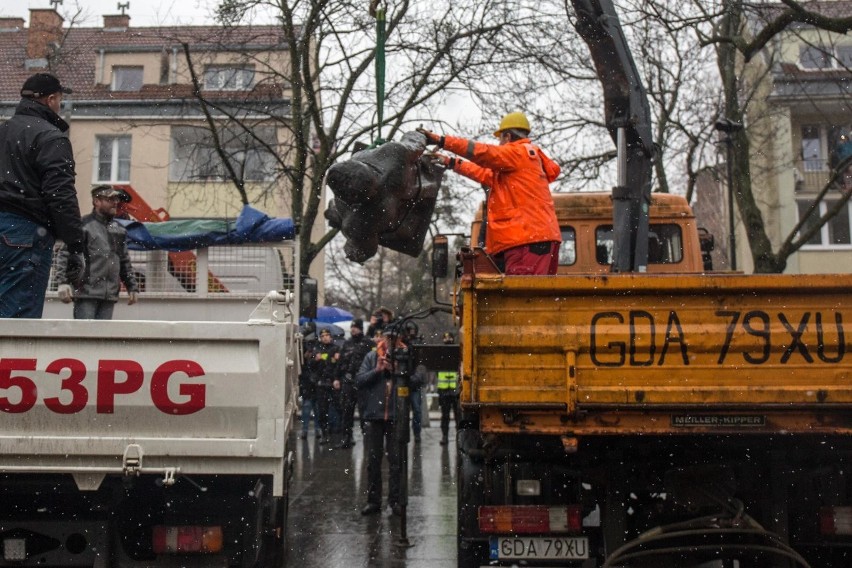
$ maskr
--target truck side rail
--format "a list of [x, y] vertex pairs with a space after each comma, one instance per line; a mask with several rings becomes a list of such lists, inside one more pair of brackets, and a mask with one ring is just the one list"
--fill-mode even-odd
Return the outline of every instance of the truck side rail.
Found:
[[821, 411], [852, 408], [852, 346], [846, 327], [852, 319], [852, 275], [645, 275], [463, 278], [461, 285], [464, 329], [473, 330], [464, 346], [461, 403], [465, 409], [491, 408], [507, 422], [517, 422], [511, 415], [531, 410], [560, 415], [563, 423], [594, 411], [645, 412], [672, 409], [762, 409]]

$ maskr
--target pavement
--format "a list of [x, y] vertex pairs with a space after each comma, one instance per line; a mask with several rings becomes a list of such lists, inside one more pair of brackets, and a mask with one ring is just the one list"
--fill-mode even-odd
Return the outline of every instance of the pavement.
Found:
[[[441, 434], [436, 414], [431, 412], [428, 422], [432, 426], [423, 428], [419, 444], [409, 443], [408, 474], [409, 496], [407, 512], [407, 545], [401, 538], [402, 526], [400, 517], [392, 516], [386, 505], [380, 515], [364, 517], [359, 514], [366, 501], [366, 464], [361, 433], [356, 431], [356, 444], [352, 449], [342, 450], [318, 444], [312, 428], [306, 441], [298, 438], [301, 425], [296, 423], [289, 443], [296, 455], [295, 470], [291, 485], [286, 566], [304, 568], [432, 568], [456, 566], [456, 537], [455, 430], [451, 425], [449, 446], [439, 446]], [[383, 495], [387, 495], [387, 470], [385, 465]]]

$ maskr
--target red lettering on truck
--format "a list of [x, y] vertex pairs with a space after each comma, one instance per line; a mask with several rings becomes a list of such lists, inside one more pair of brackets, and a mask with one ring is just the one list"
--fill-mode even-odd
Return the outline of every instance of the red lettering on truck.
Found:
[[[198, 382], [181, 383], [177, 385], [177, 393], [169, 394], [169, 385], [181, 375], [190, 378], [205, 376], [205, 371], [199, 363], [189, 360], [169, 360], [160, 365], [151, 373], [150, 395], [153, 405], [161, 412], [172, 415], [188, 415], [206, 408], [206, 385]], [[145, 381], [145, 372], [141, 364], [132, 360], [99, 360], [95, 376], [95, 397], [97, 414], [114, 414], [117, 397], [136, 393], [142, 389]], [[0, 358], [0, 412], [11, 413], [24, 413], [33, 408], [38, 401], [38, 386], [35, 380], [26, 374], [37, 371], [38, 363], [36, 358]], [[84, 381], [89, 373], [84, 362], [72, 358], [61, 358], [47, 364], [43, 373], [60, 377], [59, 392], [56, 396], [43, 398], [46, 409], [58, 414], [72, 414], [80, 412], [90, 403], [90, 393]], [[174, 394], [180, 395], [181, 400], [174, 400]]]
[[156, 407], [167, 414], [182, 415], [191, 414], [204, 408], [206, 401], [206, 385], [197, 383], [191, 384], [180, 384], [178, 393], [189, 398], [184, 402], [178, 403], [169, 398], [168, 389], [169, 380], [176, 373], [184, 373], [190, 378], [204, 375], [204, 370], [198, 363], [188, 360], [176, 360], [163, 363], [153, 374], [151, 384], [151, 397]]

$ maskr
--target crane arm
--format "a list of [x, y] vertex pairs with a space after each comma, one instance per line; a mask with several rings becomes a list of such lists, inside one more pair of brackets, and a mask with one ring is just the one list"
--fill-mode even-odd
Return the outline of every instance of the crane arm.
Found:
[[575, 28], [588, 46], [599, 78], [603, 87], [606, 125], [618, 149], [618, 183], [613, 189], [613, 272], [644, 272], [647, 264], [648, 210], [650, 204], [652, 161], [654, 154], [650, 108], [646, 93], [611, 0], [572, 0], [576, 16]]

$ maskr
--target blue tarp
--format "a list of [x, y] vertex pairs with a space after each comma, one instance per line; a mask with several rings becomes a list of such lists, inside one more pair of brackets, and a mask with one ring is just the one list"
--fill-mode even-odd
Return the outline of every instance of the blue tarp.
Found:
[[182, 251], [217, 245], [225, 245], [278, 242], [295, 239], [295, 227], [291, 218], [272, 218], [246, 204], [235, 221], [193, 219], [150, 223], [117, 219], [127, 230], [128, 248], [134, 250], [157, 250]]

